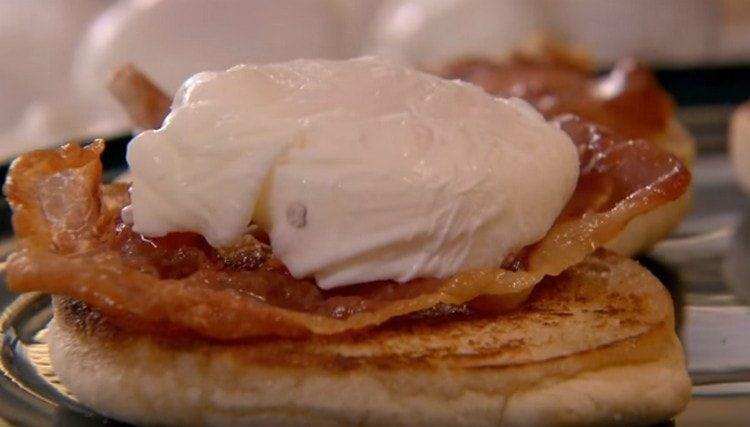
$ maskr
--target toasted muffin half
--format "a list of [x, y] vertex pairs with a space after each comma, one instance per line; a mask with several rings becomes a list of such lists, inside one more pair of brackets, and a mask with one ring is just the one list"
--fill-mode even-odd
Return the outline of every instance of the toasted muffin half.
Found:
[[260, 339], [238, 343], [209, 342], [197, 338], [160, 336], [129, 332], [111, 325], [107, 319], [79, 301], [55, 297], [55, 317], [48, 334], [52, 363], [61, 380], [83, 404], [105, 415], [137, 424], [210, 425], [637, 425], [667, 420], [684, 408], [691, 394], [682, 349], [674, 331], [674, 315], [670, 295], [658, 280], [637, 263], [615, 254], [600, 252], [557, 277], [544, 279], [520, 310], [490, 316], [455, 308], [401, 318], [361, 333], [293, 339]]

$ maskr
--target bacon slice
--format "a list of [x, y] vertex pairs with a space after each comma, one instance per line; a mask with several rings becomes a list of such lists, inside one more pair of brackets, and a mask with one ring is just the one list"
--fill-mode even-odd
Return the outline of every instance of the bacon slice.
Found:
[[382, 282], [349, 286], [339, 291], [321, 291], [312, 281], [293, 279], [278, 262], [269, 261], [246, 268], [225, 260], [220, 252], [201, 243], [201, 237], [172, 235], [159, 240], [131, 234], [118, 223], [118, 208], [128, 203], [126, 186], [100, 186], [101, 166], [98, 157], [103, 147], [101, 141], [84, 148], [69, 144], [58, 151], [29, 153], [13, 163], [4, 189], [14, 211], [14, 228], [23, 248], [9, 258], [7, 270], [9, 287], [15, 291], [37, 291], [73, 297], [91, 305], [126, 327], [186, 331], [211, 339], [232, 340], [264, 336], [300, 336], [308, 334], [336, 334], [379, 324], [393, 317], [409, 314], [444, 304], [469, 304], [492, 309], [509, 309], [520, 304], [545, 275], [556, 275], [576, 264], [619, 232], [632, 218], [677, 198], [686, 190], [691, 176], [679, 161], [645, 141], [620, 138], [570, 115], [556, 119], [577, 145], [581, 160], [581, 175], [575, 193], [545, 239], [523, 250], [513, 265], [523, 267], [514, 272], [500, 267], [464, 272], [445, 280], [425, 279], [403, 284]]
[[109, 92], [118, 100], [128, 114], [133, 124], [144, 129], [150, 129], [159, 128], [169, 111], [172, 100], [140, 71], [131, 64], [126, 64], [115, 69], [110, 78], [108, 85]]
[[599, 77], [594, 72], [556, 57], [548, 52], [542, 52], [534, 59], [519, 54], [504, 62], [494, 62], [484, 59], [467, 59], [450, 65], [443, 74], [447, 77], [460, 79], [479, 85], [491, 94], [506, 97], [520, 97], [531, 103], [549, 119], [561, 114], [570, 113], [607, 127], [628, 138], [651, 138], [665, 131], [673, 115], [673, 101], [660, 85], [653, 73], [645, 67], [630, 59], [620, 60], [608, 74]]

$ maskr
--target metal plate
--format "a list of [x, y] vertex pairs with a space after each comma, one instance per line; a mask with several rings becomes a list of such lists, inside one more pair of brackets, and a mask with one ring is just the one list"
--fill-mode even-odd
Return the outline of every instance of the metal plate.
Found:
[[34, 426], [80, 426], [125, 425], [102, 417], [81, 406], [56, 377], [51, 365], [47, 346], [45, 342], [46, 328], [52, 317], [50, 296], [37, 293], [31, 293], [18, 296], [9, 293], [5, 290], [4, 263], [3, 266], [3, 290], [1, 298], [3, 310], [0, 319], [0, 330], [2, 334], [2, 349], [0, 353], [0, 417], [13, 425]]

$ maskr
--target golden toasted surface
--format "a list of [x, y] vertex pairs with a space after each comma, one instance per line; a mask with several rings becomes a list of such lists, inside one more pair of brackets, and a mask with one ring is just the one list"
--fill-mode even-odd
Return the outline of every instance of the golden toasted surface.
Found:
[[[227, 345], [181, 335], [165, 329], [156, 340], [163, 346], [190, 351], [231, 352], [250, 364], [296, 366], [343, 370], [372, 366], [380, 368], [402, 368], [408, 365], [418, 365], [422, 368], [435, 367], [492, 367], [530, 363], [606, 346], [644, 334], [661, 325], [671, 325], [673, 316], [670, 297], [661, 284], [636, 262], [611, 254], [601, 252], [556, 277], [549, 277], [541, 283], [521, 309], [506, 314], [487, 316], [472, 312], [464, 307], [443, 307], [448, 314], [428, 314], [395, 319], [381, 326], [363, 332], [311, 337], [302, 339], [264, 338]], [[116, 347], [142, 337], [136, 333], [123, 331], [86, 305], [71, 299], [57, 299], [57, 315], [79, 333]]]
[[233, 344], [210, 342], [202, 338], [123, 332], [84, 304], [56, 298], [56, 314], [48, 336], [53, 367], [65, 385], [86, 405], [110, 417], [138, 424], [212, 425], [637, 425], [665, 421], [682, 410], [691, 390], [680, 345], [673, 330], [673, 315], [669, 295], [658, 281], [634, 261], [600, 252], [558, 277], [545, 279], [520, 310], [485, 318], [462, 309], [441, 316], [434, 313], [397, 319], [367, 331], [301, 339], [255, 339]]

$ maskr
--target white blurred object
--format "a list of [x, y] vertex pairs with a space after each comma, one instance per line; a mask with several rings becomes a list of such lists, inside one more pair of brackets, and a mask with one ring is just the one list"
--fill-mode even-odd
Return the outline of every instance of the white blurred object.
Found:
[[458, 57], [477, 54], [493, 57], [501, 57], [533, 32], [542, 32], [587, 49], [596, 60], [606, 65], [624, 56], [633, 56], [653, 64], [685, 65], [750, 59], [750, 2], [743, 0], [628, 0], [390, 0], [385, 2], [376, 19], [367, 46], [369, 52], [381, 54], [409, 64], [435, 69]]
[[5, 0], [0, 3], [0, 55], [3, 59], [0, 69], [0, 149], [0, 161], [4, 161], [22, 151], [48, 146], [52, 140], [56, 143], [81, 136], [92, 129], [86, 129], [87, 125], [80, 123], [75, 96], [71, 89], [69, 74], [74, 49], [89, 20], [110, 3], [100, 0], [35, 0]]
[[96, 121], [103, 127], [114, 129], [128, 125], [124, 113], [104, 89], [106, 80], [113, 67], [130, 61], [168, 93], [172, 94], [187, 77], [199, 71], [224, 69], [239, 63], [268, 63], [303, 57], [342, 58], [353, 55], [358, 46], [357, 29], [349, 24], [367, 19], [367, 7], [374, 7], [371, 1], [361, 2], [361, 8], [340, 0], [229, 0], [215, 1], [193, 0], [134, 0], [120, 2], [99, 17], [90, 29], [77, 53], [73, 74], [78, 91], [98, 110]]
[[540, 0], [541, 5], [549, 10], [548, 21], [555, 34], [566, 40], [586, 47], [596, 59], [609, 64], [624, 56], [633, 56], [650, 63], [667, 64], [685, 64], [698, 62], [711, 55], [716, 43], [720, 26], [720, 3], [714, 0], [628, 0]]
[[543, 27], [543, 17], [534, 1], [522, 0], [419, 0], [397, 1], [391, 0], [384, 3], [374, 21], [373, 31], [364, 47], [367, 52], [426, 69], [437, 70], [447, 62], [458, 57], [470, 55], [498, 56], [513, 48], [524, 36]]
[[736, 109], [732, 116], [730, 123], [729, 136], [729, 149], [735, 174], [742, 187], [746, 192], [750, 193], [750, 100]]
[[113, 66], [132, 61], [171, 94], [188, 75], [208, 69], [223, 69], [242, 62], [265, 63], [301, 57], [343, 58], [357, 54], [361, 48], [361, 34], [381, 0], [119, 0], [5, 0], [0, 3], [0, 54], [3, 58], [0, 74], [0, 162], [30, 149], [55, 146], [68, 140], [95, 137], [109, 137], [128, 132], [131, 126], [124, 113], [106, 91], [105, 84]]

